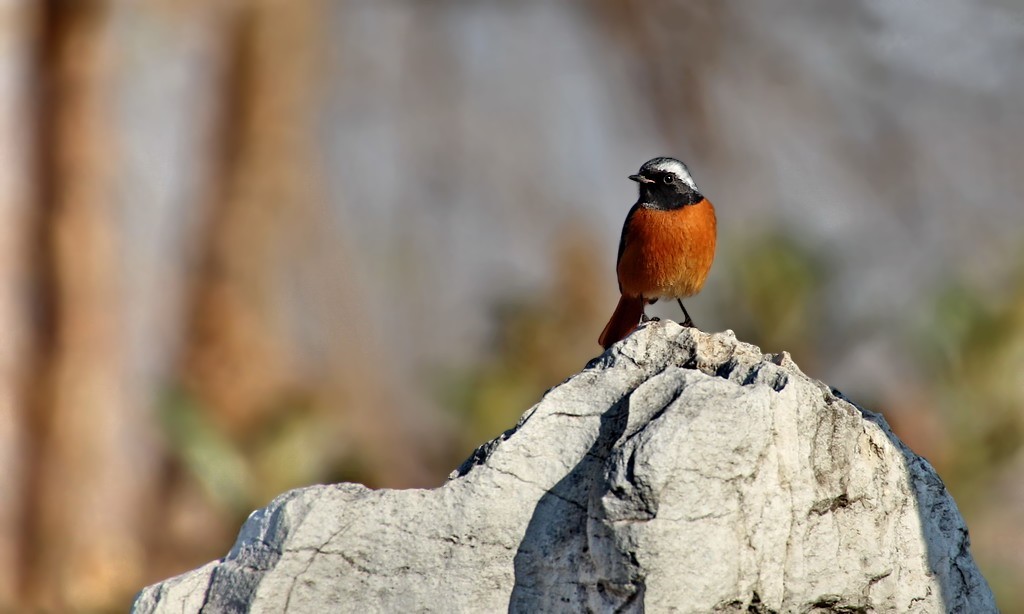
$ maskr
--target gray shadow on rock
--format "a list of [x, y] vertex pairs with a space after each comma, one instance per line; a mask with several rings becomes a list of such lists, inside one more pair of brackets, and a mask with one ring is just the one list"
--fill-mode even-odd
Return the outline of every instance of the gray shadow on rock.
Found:
[[[594, 565], [591, 556], [588, 535], [588, 503], [592, 495], [591, 489], [603, 483], [601, 476], [612, 448], [626, 430], [629, 414], [629, 393], [601, 416], [597, 437], [582, 459], [557, 483], [539, 499], [514, 559], [514, 573], [515, 581], [508, 608], [509, 613], [522, 613], [587, 610], [588, 592], [585, 578], [593, 576]], [[643, 588], [624, 596], [608, 594], [600, 582], [590, 589], [598, 592], [601, 602], [620, 602], [615, 611], [643, 611]]]

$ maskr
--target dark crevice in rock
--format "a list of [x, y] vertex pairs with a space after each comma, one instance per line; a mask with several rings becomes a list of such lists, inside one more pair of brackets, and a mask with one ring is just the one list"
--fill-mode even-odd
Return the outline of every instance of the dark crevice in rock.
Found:
[[863, 605], [857, 605], [848, 603], [841, 597], [833, 595], [821, 596], [805, 611], [816, 614], [867, 614], [873, 610]]
[[[754, 385], [760, 383], [764, 383], [776, 392], [781, 392], [788, 383], [788, 375], [773, 364], [768, 362], [761, 362], [753, 366], [742, 381], [741, 385], [746, 386]], [[770, 368], [775, 372], [769, 376], [766, 381], [761, 377], [767, 365], [772, 365]]]
[[473, 452], [452, 474], [449, 479], [454, 479], [464, 477], [475, 467], [485, 464], [487, 460], [498, 446], [503, 442], [510, 438], [519, 429], [520, 425], [517, 425], [505, 431], [498, 437], [476, 448]]
[[766, 606], [762, 603], [760, 595], [755, 590], [752, 595], [751, 601], [747, 609], [747, 614], [778, 614], [777, 611]]
[[728, 380], [739, 364], [735, 357], [731, 357], [731, 358], [721, 363], [714, 371], [713, 375]]
[[745, 614], [778, 614], [778, 611], [766, 606], [762, 601], [760, 596], [757, 591], [753, 591], [749, 603], [742, 599], [736, 599], [723, 603], [718, 604], [713, 610], [714, 613], [724, 614], [728, 613]]
[[733, 382], [741, 386], [750, 386], [762, 383], [767, 385], [775, 391], [780, 392], [785, 388], [789, 381], [789, 375], [785, 368], [780, 365], [777, 355], [763, 355], [759, 361], [753, 362], [745, 362], [734, 353], [719, 362], [705, 362], [700, 360], [693, 355], [683, 361], [683, 368], [695, 368], [706, 374]]
[[846, 508], [860, 500], [859, 498], [850, 499], [845, 492], [837, 496], [817, 501], [809, 510], [809, 514], [820, 515], [833, 512], [839, 509]]
[[312, 553], [306, 564], [296, 575], [292, 580], [291, 584], [289, 587], [285, 601], [284, 611], [288, 611], [294, 592], [295, 588], [299, 583], [304, 575], [308, 572], [313, 563], [315, 562], [317, 553]]

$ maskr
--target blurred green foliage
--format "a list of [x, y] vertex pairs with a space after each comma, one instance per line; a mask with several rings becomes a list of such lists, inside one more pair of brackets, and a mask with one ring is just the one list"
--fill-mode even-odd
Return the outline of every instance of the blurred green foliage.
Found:
[[509, 429], [528, 408], [539, 400], [544, 391], [577, 372], [600, 351], [597, 336], [614, 303], [605, 305], [593, 291], [604, 280], [607, 285], [614, 282], [613, 274], [598, 270], [594, 256], [595, 244], [590, 236], [576, 229], [563, 234], [560, 247], [551, 256], [557, 270], [551, 286], [538, 292], [519, 292], [498, 301], [492, 306], [494, 325], [492, 340], [484, 357], [470, 368], [454, 370], [437, 378], [442, 384], [434, 386], [442, 405], [456, 414], [461, 430], [459, 437], [464, 444], [463, 457], [475, 447]]
[[734, 243], [738, 248], [722, 255], [714, 282], [722, 288], [716, 307], [720, 319], [736, 332], [739, 338], [757, 345], [767, 352], [788, 351], [806, 370], [818, 362], [817, 344], [824, 336], [824, 288], [828, 275], [829, 264], [823, 254], [802, 242], [795, 235], [779, 231], [767, 233]]
[[251, 502], [252, 472], [242, 453], [230, 440], [209, 418], [209, 414], [190, 396], [180, 389], [174, 389], [165, 393], [160, 414], [165, 437], [176, 458], [192, 476], [196, 478], [211, 501], [223, 509], [237, 512]]
[[583, 367], [580, 359], [561, 344], [569, 336], [591, 336], [592, 330], [573, 330], [579, 324], [571, 319], [545, 308], [545, 301], [508, 301], [495, 306], [496, 332], [490, 355], [476, 367], [454, 373], [444, 379], [448, 383], [441, 392], [443, 402], [457, 414], [462, 427], [461, 439], [470, 448], [496, 436], [513, 425], [525, 410], [538, 401], [543, 392]]
[[931, 320], [920, 334], [918, 349], [920, 363], [936, 392], [937, 408], [949, 423], [957, 454], [956, 462], [942, 468], [950, 488], [962, 496], [964, 508], [975, 503], [977, 489], [984, 488], [995, 468], [1006, 462], [1019, 451], [1024, 440], [1024, 400], [1022, 394], [1024, 355], [1024, 267], [1008, 281], [1006, 295], [1002, 297], [980, 292], [963, 281], [958, 281], [939, 291], [935, 300]]
[[175, 462], [198, 482], [207, 498], [223, 511], [235, 517], [245, 518], [251, 510], [265, 505], [275, 496], [288, 489], [315, 481], [323, 480], [340, 465], [348, 480], [356, 474], [338, 456], [338, 452], [331, 444], [324, 412], [307, 399], [290, 399], [279, 408], [267, 413], [269, 417], [249, 432], [228, 435], [212, 418], [213, 414], [197, 398], [181, 388], [172, 388], [164, 394], [160, 412], [163, 431]]

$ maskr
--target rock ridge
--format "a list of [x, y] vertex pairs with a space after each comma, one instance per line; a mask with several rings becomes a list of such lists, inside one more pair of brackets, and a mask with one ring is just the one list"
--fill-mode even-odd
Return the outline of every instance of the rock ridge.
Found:
[[508, 431], [479, 448], [436, 489], [372, 490], [356, 484], [321, 485], [289, 491], [249, 517], [227, 557], [142, 590], [133, 606], [135, 612], [419, 611], [772, 612], [996, 612], [991, 592], [970, 555], [968, 532], [951, 497], [930, 465], [897, 439], [881, 416], [857, 406], [838, 391], [803, 374], [787, 353], [765, 354], [727, 332], [708, 334], [665, 321], [648, 323], [551, 390]]

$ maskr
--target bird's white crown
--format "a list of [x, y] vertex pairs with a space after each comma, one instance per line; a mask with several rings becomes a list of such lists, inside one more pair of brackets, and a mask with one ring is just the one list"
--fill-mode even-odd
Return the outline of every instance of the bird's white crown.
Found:
[[685, 164], [676, 159], [667, 157], [659, 157], [651, 160], [644, 164], [641, 170], [641, 174], [648, 172], [670, 172], [678, 177], [692, 189], [697, 190], [696, 185]]

